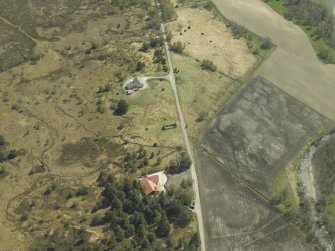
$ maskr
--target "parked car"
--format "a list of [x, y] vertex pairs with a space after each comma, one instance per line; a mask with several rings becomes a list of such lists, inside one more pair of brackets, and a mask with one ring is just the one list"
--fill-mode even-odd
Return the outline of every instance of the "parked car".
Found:
[[190, 209], [194, 209], [195, 207], [195, 201], [194, 199], [189, 207]]

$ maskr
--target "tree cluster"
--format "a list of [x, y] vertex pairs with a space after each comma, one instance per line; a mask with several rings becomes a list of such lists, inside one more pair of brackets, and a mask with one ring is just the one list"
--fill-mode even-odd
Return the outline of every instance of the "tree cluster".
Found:
[[231, 31], [234, 38], [238, 39], [245, 35], [247, 33], [247, 29], [244, 27], [232, 21], [226, 21], [226, 25]]
[[181, 54], [183, 51], [185, 47], [186, 46], [179, 41], [178, 41], [176, 42], [175, 42], [171, 45], [170, 50], [176, 53]]
[[124, 160], [124, 166], [125, 170], [135, 173], [136, 172], [136, 168], [143, 168], [149, 165], [149, 158], [152, 159], [154, 154], [152, 152], [148, 159], [148, 156], [147, 151], [141, 146], [136, 152], [130, 153], [128, 152], [125, 157]]
[[145, 52], [147, 52], [149, 49], [154, 48], [160, 47], [163, 46], [163, 38], [161, 37], [151, 37], [149, 42], [145, 42], [143, 43], [141, 49], [140, 47], [140, 51]]
[[129, 106], [127, 102], [128, 101], [121, 99], [123, 100], [118, 101], [117, 106], [114, 112], [116, 114], [114, 115], [120, 116], [124, 115], [128, 112]]
[[174, 5], [172, 3], [170, 0], [159, 0], [160, 5], [162, 14], [162, 17], [163, 21], [166, 21], [175, 19], [177, 16]]
[[[193, 217], [191, 212], [184, 207], [184, 204], [189, 202], [188, 195], [191, 191], [187, 181], [177, 190], [156, 196], [144, 196], [138, 181], [127, 179], [118, 180], [106, 172], [102, 171], [97, 180], [98, 185], [102, 187], [101, 199], [93, 210], [94, 217], [91, 223], [92, 226], [103, 225], [106, 231], [102, 244], [107, 246], [113, 250], [122, 247], [128, 246], [129, 250], [173, 250], [174, 245], [168, 237], [172, 229], [172, 225], [176, 228], [184, 228], [190, 223]], [[179, 250], [196, 250], [200, 243], [197, 235], [194, 235], [191, 239], [181, 244], [184, 248]], [[104, 213], [100, 213], [102, 208], [105, 208]]]
[[182, 152], [173, 160], [171, 160], [167, 169], [168, 172], [173, 173], [180, 173], [184, 171], [189, 169], [191, 166], [192, 162], [189, 156], [186, 152]]
[[0, 162], [2, 162], [14, 159], [16, 158], [18, 154], [16, 150], [12, 149], [13, 150], [8, 150], [7, 147], [7, 143], [5, 139], [1, 134], [0, 136]]
[[[312, 38], [316, 40], [319, 39], [324, 39], [329, 47], [335, 49], [335, 36], [334, 17], [328, 12], [326, 8], [322, 3], [318, 1], [304, 0], [282, 0], [284, 3], [286, 8], [285, 9], [284, 15], [287, 20], [292, 20], [298, 24], [307, 27], [312, 33]], [[332, 56], [329, 50], [325, 49], [321, 49], [318, 53], [319, 58], [324, 62], [331, 63], [335, 60]]]

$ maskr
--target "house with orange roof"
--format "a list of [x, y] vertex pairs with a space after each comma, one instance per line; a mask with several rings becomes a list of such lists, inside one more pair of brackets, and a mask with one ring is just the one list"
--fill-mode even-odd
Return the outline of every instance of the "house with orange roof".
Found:
[[149, 195], [155, 193], [165, 192], [165, 188], [164, 186], [167, 180], [167, 176], [165, 174], [163, 170], [162, 172], [154, 173], [155, 174], [146, 175], [140, 178], [139, 179], [140, 184], [145, 194], [145, 195]]

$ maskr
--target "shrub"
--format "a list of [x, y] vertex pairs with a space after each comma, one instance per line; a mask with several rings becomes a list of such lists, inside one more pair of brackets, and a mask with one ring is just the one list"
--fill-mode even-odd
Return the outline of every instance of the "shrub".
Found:
[[202, 60], [201, 64], [201, 68], [204, 70], [212, 71], [213, 72], [217, 70], [217, 68], [213, 63], [211, 60]]
[[245, 27], [241, 26], [236, 23], [231, 21], [227, 21], [226, 25], [231, 31], [234, 38], [238, 39], [243, 36], [247, 33], [247, 29]]
[[119, 116], [125, 115], [128, 111], [129, 107], [128, 103], [124, 100], [120, 100], [117, 105], [117, 107], [115, 111], [115, 114]]
[[180, 41], [176, 41], [178, 42], [174, 42], [170, 49], [172, 51], [179, 54], [182, 53], [185, 47]]
[[0, 166], [0, 177], [6, 174], [6, 169], [5, 168]]
[[5, 139], [1, 134], [0, 136], [0, 147], [5, 145], [6, 143]]
[[272, 43], [272, 41], [270, 37], [267, 37], [263, 38], [262, 44], [260, 46], [261, 49], [269, 49], [271, 47]]
[[76, 191], [76, 196], [83, 196], [88, 194], [88, 188], [83, 186], [82, 187], [81, 186], [77, 192]]
[[204, 111], [200, 112], [198, 115], [198, 119], [197, 117], [196, 122], [201, 122], [205, 119], [206, 115], [206, 112], [202, 112]]
[[13, 159], [17, 157], [17, 154], [16, 150], [10, 150], [10, 152], [8, 154], [7, 159], [9, 160]]

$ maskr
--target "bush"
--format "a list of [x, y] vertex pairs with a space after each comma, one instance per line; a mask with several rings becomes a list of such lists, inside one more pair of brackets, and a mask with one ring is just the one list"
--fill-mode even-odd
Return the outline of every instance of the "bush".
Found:
[[2, 176], [6, 174], [6, 169], [5, 168], [0, 166], [0, 176]]
[[16, 150], [10, 150], [10, 152], [8, 154], [7, 159], [9, 160], [13, 159], [17, 157], [17, 154]]
[[192, 162], [190, 158], [186, 152], [182, 152], [175, 160], [170, 161], [170, 164], [168, 168], [167, 169], [168, 172], [173, 173], [179, 173], [184, 171], [190, 168]]
[[23, 212], [20, 218], [21, 223], [22, 222], [27, 220], [28, 218], [28, 213], [27, 212]]
[[5, 145], [6, 143], [5, 139], [1, 134], [0, 136], [0, 147]]
[[202, 60], [201, 64], [201, 68], [204, 70], [212, 71], [213, 72], [217, 70], [217, 68], [213, 63], [211, 60]]
[[331, 52], [327, 49], [323, 48], [319, 51], [318, 55], [319, 59], [320, 59], [324, 62], [330, 62], [331, 60]]
[[265, 49], [269, 49], [271, 47], [272, 43], [272, 41], [270, 37], [265, 37], [264, 39], [263, 37], [262, 45], [261, 43], [260, 48], [264, 50]]
[[124, 100], [120, 100], [117, 105], [117, 107], [115, 111], [115, 114], [119, 116], [125, 115], [128, 111], [129, 107], [128, 103]]
[[182, 53], [185, 47], [180, 41], [176, 41], [178, 42], [174, 42], [170, 49], [172, 51], [179, 54]]
[[238, 39], [243, 36], [247, 33], [247, 29], [245, 27], [241, 26], [236, 23], [231, 21], [227, 21], [226, 25], [231, 31], [234, 38]]
[[197, 117], [196, 122], [201, 122], [205, 119], [206, 115], [206, 112], [200, 112], [198, 115], [198, 119]]
[[144, 66], [145, 68], [145, 63], [144, 63], [140, 61], [138, 61], [136, 65], [136, 71], [140, 71], [143, 70]]
[[83, 196], [88, 194], [88, 188], [86, 187], [82, 187], [84, 186], [80, 187], [78, 191], [76, 192], [76, 196]]

